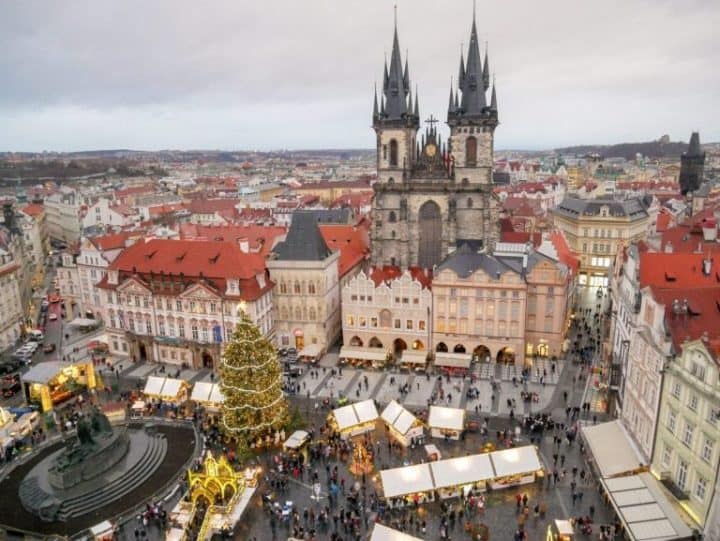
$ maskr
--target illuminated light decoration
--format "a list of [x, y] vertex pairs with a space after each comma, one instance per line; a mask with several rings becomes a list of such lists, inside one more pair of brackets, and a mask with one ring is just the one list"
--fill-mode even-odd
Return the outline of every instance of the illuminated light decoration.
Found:
[[242, 319], [238, 324], [230, 341], [226, 345], [219, 368], [220, 378], [220, 389], [224, 398], [221, 410], [223, 431], [230, 436], [242, 438], [246, 444], [269, 432], [282, 429], [289, 419], [287, 402], [282, 389], [282, 370], [274, 347], [260, 332], [242, 309], [238, 312]]

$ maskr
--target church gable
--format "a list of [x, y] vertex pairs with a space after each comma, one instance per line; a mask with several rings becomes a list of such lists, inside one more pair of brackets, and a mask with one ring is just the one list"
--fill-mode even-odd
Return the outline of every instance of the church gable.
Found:
[[192, 285], [179, 295], [182, 299], [205, 300], [217, 300], [221, 297], [211, 290], [207, 285], [201, 283], [197, 283]]

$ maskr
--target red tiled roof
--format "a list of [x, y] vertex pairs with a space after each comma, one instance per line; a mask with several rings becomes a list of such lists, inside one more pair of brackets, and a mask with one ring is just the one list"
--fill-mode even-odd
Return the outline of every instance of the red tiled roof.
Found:
[[557, 229], [549, 233], [549, 239], [552, 243], [558, 255], [559, 260], [567, 266], [575, 276], [577, 274], [580, 264], [580, 259], [569, 246], [563, 233]]
[[501, 231], [500, 238], [501, 242], [518, 243], [525, 243], [529, 241], [533, 243], [534, 247], [538, 247], [542, 241], [542, 237], [541, 233], [537, 232], [532, 233], [523, 231]]
[[[369, 276], [374, 282], [376, 287], [385, 282], [397, 279], [404, 273], [398, 266], [384, 266], [382, 267], [374, 267], [370, 269]], [[423, 288], [431, 288], [432, 280], [432, 270], [412, 266], [407, 269], [410, 273], [413, 280], [417, 280]]]
[[182, 203], [175, 203], [171, 204], [164, 204], [160, 205], [152, 206], [148, 208], [148, 213], [151, 218], [156, 218], [161, 216], [167, 214], [173, 213], [184, 209], [185, 205]]
[[239, 225], [232, 224], [215, 226], [211, 225], [202, 225], [183, 223], [179, 227], [180, 238], [184, 240], [200, 240], [225, 241], [237, 243], [241, 239], [247, 239], [251, 251], [260, 255], [265, 258], [274, 246], [277, 239], [287, 233], [287, 228], [283, 226]]
[[335, 224], [319, 224], [320, 231], [328, 247], [332, 250], [340, 250], [339, 269], [339, 274], [341, 278], [368, 256], [370, 251], [369, 224], [368, 220], [361, 220], [357, 225]]
[[672, 216], [668, 210], [663, 208], [657, 215], [656, 228], [656, 232], [663, 232], [667, 230], [671, 222]]
[[29, 216], [36, 217], [40, 215], [45, 212], [44, 206], [41, 204], [30, 204], [20, 209], [23, 213]]
[[129, 238], [133, 236], [140, 236], [139, 232], [123, 231], [122, 232], [92, 237], [88, 239], [101, 251], [105, 251], [117, 249], [125, 247]]
[[148, 185], [134, 186], [115, 190], [115, 197], [119, 199], [125, 197], [129, 195], [138, 195], [155, 192], [155, 187], [151, 184], [146, 184]]
[[652, 286], [664, 289], [679, 289], [692, 288], [699, 289], [720, 287], [720, 258], [712, 258], [711, 271], [707, 276], [703, 272], [703, 261], [707, 256], [701, 253], [676, 253], [654, 252], [640, 252], [640, 287]]
[[122, 204], [118, 204], [110, 206], [110, 209], [124, 216], [131, 216], [135, 214], [135, 212], [131, 208], [126, 205]]
[[[705, 332], [717, 352], [718, 338], [718, 329], [720, 329], [720, 284], [716, 283], [714, 287], [708, 288], [698, 288], [694, 287], [679, 289], [663, 289], [659, 287], [651, 287], [654, 299], [665, 306], [665, 321], [670, 331], [675, 348], [679, 351], [681, 344], [687, 340], [702, 339]], [[688, 312], [676, 314], [672, 303], [677, 300], [680, 306], [687, 300]]]
[[194, 199], [189, 203], [188, 208], [192, 214], [212, 214], [220, 211], [229, 210], [235, 210], [235, 206], [239, 203], [239, 200], [231, 198], [220, 198], [218, 199]]

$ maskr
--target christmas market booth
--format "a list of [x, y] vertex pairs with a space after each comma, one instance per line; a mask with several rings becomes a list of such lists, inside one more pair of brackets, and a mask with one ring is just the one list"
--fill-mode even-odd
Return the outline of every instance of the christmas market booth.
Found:
[[468, 374], [472, 359], [472, 354], [462, 353], [436, 352], [435, 357], [434, 366], [444, 373], [453, 376], [463, 376]]
[[148, 399], [153, 399], [168, 403], [179, 405], [187, 399], [189, 384], [184, 380], [166, 377], [148, 376], [145, 387], [143, 391], [144, 396]]
[[405, 447], [409, 446], [413, 438], [422, 438], [423, 434], [423, 423], [396, 401], [392, 400], [386, 407], [381, 414], [381, 416], [391, 437], [395, 439]]
[[485, 491], [487, 487], [487, 482], [493, 479], [495, 475], [489, 455], [484, 453], [431, 462], [430, 466], [436, 489], [441, 499], [464, 496], [476, 491]]
[[492, 489], [501, 489], [531, 483], [545, 475], [536, 447], [532, 445], [515, 447], [489, 453], [495, 476], [491, 483]]
[[21, 376], [26, 399], [29, 403], [39, 405], [43, 412], [50, 411], [55, 406], [74, 397], [86, 389], [92, 389], [103, 386], [96, 375], [92, 361], [70, 364], [57, 361], [48, 361], [33, 366], [25, 374]]
[[401, 507], [407, 505], [422, 504], [434, 500], [434, 491], [435, 487], [429, 464], [425, 463], [380, 471], [380, 474], [384, 497], [390, 507]]
[[356, 367], [367, 368], [374, 368], [381, 369], [385, 367], [389, 358], [389, 353], [384, 348], [352, 346], [343, 346], [340, 350], [339, 359]]
[[298, 358], [303, 362], [311, 364], [316, 364], [320, 357], [322, 353], [322, 349], [320, 344], [306, 344], [298, 353]]
[[370, 399], [335, 409], [329, 416], [329, 420], [332, 428], [340, 434], [343, 439], [344, 439], [371, 431], [376, 428], [376, 422], [379, 416], [374, 401]]
[[373, 527], [373, 531], [370, 538], [370, 541], [422, 541], [421, 539], [389, 527], [383, 525], [377, 522]]
[[573, 541], [574, 537], [574, 528], [570, 520], [561, 520], [557, 519], [548, 525], [546, 536], [546, 541]]
[[407, 349], [403, 351], [399, 361], [401, 370], [404, 370], [418, 372], [424, 372], [427, 367], [428, 352], [424, 350], [415, 350]]
[[429, 410], [428, 421], [428, 425], [432, 437], [439, 438], [446, 438], [455, 440], [459, 439], [464, 429], [466, 411], [464, 409], [443, 407], [439, 406], [431, 406]]
[[301, 430], [296, 430], [283, 444], [283, 449], [291, 453], [300, 453], [310, 441], [310, 435], [307, 431]]
[[203, 407], [207, 411], [213, 413], [219, 413], [224, 399], [219, 384], [215, 383], [199, 381], [195, 383], [191, 393], [190, 400], [196, 404]]

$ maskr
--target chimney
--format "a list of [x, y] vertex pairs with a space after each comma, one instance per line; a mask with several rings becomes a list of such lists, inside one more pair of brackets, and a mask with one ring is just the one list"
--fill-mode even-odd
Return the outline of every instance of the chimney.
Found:
[[703, 274], [708, 277], [711, 273], [712, 269], [712, 259], [708, 257], [703, 260]]
[[247, 253], [249, 253], [249, 241], [247, 237], [241, 237], [237, 240], [240, 248], [242, 252]]
[[716, 241], [718, 237], [717, 224], [716, 220], [713, 218], [708, 218], [703, 224], [702, 228], [703, 236], [704, 241]]
[[664, 253], [673, 253], [673, 248], [672, 243], [671, 241], [667, 241], [665, 245]]

